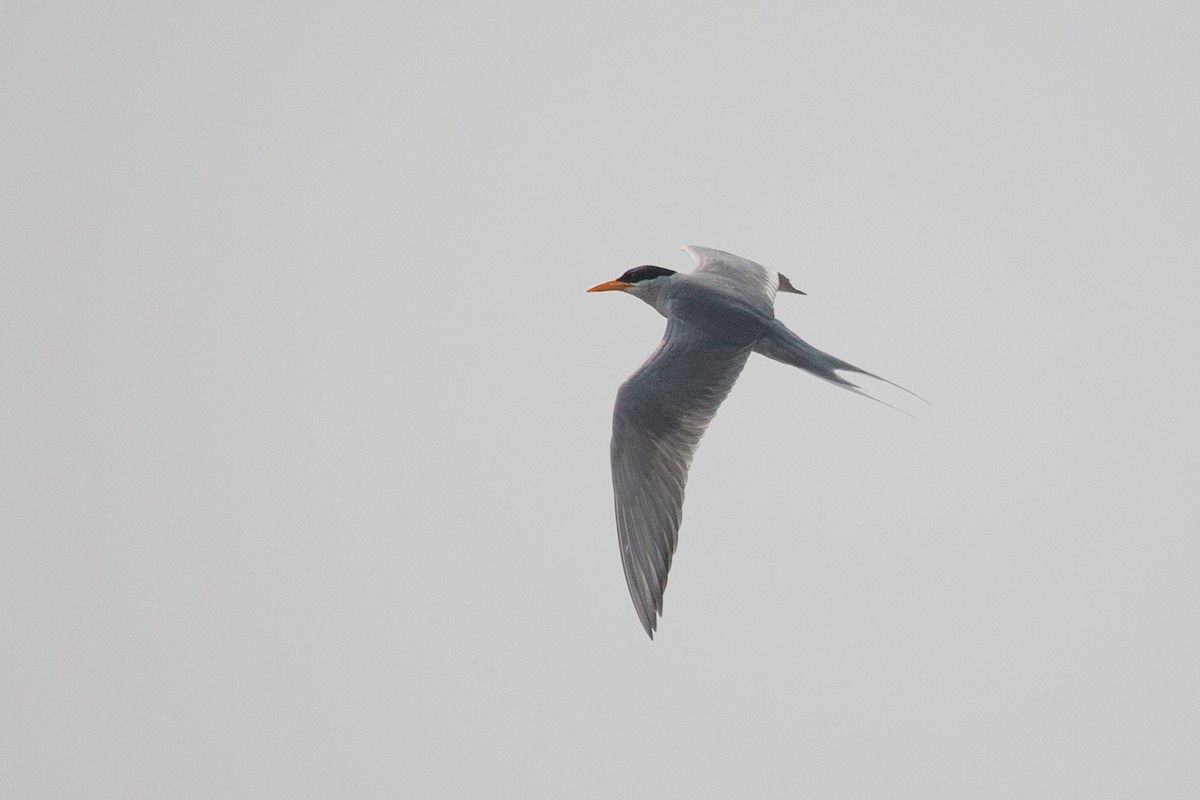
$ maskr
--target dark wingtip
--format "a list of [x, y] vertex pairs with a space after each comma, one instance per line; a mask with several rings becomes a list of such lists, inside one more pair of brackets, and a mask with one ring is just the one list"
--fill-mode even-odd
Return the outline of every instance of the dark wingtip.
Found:
[[778, 291], [806, 295], [806, 292], [797, 289], [786, 276], [781, 273], [777, 273], [779, 282]]
[[657, 613], [651, 613], [646, 616], [640, 618], [644, 629], [649, 638], [653, 641], [656, 630], [657, 622]]

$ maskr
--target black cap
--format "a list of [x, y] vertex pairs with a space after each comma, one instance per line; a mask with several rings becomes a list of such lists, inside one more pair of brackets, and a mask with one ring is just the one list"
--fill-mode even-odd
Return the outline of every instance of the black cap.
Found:
[[627, 271], [618, 278], [619, 281], [632, 284], [643, 281], [675, 274], [673, 270], [651, 265], [643, 265]]

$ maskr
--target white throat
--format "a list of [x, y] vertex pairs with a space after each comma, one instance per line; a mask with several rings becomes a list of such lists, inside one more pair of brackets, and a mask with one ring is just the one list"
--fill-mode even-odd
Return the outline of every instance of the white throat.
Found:
[[668, 316], [667, 303], [670, 293], [669, 289], [678, 275], [668, 275], [638, 282], [625, 289], [626, 293], [637, 297], [656, 309], [664, 317]]

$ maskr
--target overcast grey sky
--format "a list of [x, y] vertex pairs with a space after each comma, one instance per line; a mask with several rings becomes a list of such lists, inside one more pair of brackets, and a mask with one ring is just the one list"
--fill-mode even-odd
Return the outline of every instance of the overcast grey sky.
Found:
[[[1165, 798], [1200, 794], [1200, 425], [1197, 420], [1200, 266], [1200, 18], [1193, 3], [819, 4], [206, 4], [6, 2], [0, 14], [0, 327], [0, 703], [0, 794], [6, 797], [662, 797]], [[634, 298], [583, 292], [639, 263], [689, 269], [684, 243], [727, 249], [786, 273], [808, 297], [781, 296], [777, 314], [810, 342], [930, 398], [908, 417], [761, 358], [751, 362], [698, 452], [658, 639], [647, 641], [625, 591], [612, 516], [607, 442], [615, 388], [656, 346], [664, 321]]]

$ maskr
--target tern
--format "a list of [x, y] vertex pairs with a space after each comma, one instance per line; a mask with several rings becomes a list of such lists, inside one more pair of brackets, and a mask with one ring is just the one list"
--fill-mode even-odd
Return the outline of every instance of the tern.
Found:
[[799, 368], [838, 386], [868, 397], [857, 385], [838, 375], [841, 370], [896, 384], [812, 347], [774, 317], [776, 292], [802, 293], [782, 274], [730, 253], [697, 246], [683, 247], [696, 264], [691, 274], [646, 264], [627, 271], [618, 278], [595, 285], [588, 292], [621, 291], [645, 301], [668, 320], [663, 339], [649, 359], [620, 386], [614, 406], [611, 463], [617, 532], [626, 582], [640, 621], [651, 640], [656, 630], [668, 574], [677, 543], [688, 471], [701, 438], [753, 352]]

